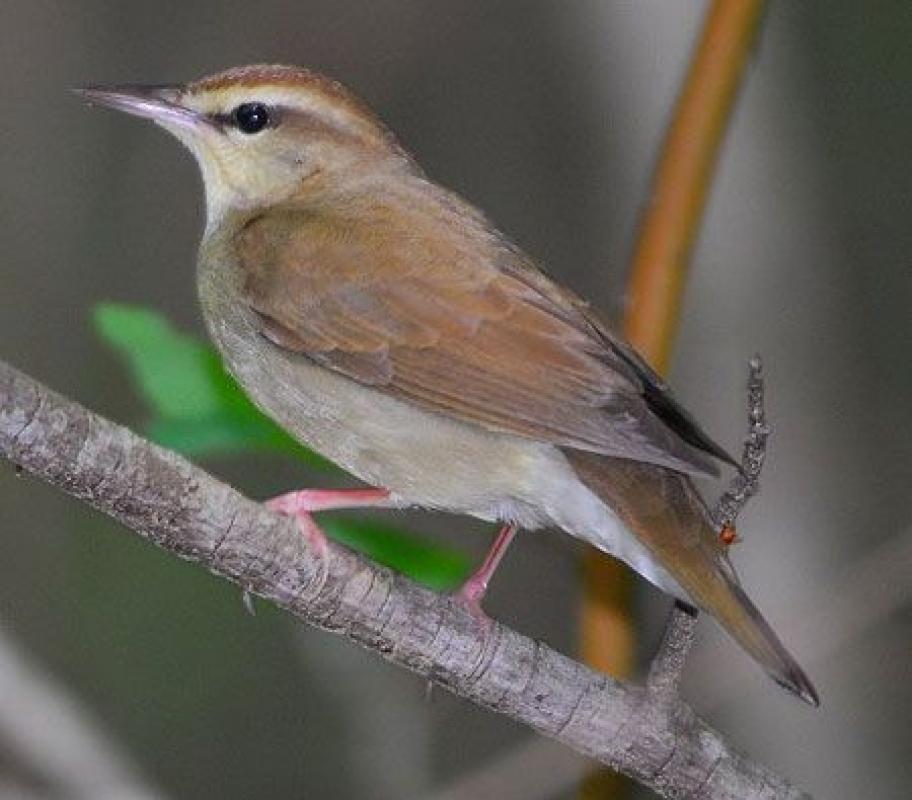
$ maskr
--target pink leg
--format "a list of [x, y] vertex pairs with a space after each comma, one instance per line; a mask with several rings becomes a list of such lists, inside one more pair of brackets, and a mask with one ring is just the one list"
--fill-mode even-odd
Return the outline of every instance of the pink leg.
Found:
[[289, 492], [267, 501], [267, 506], [273, 510], [290, 515], [296, 515], [300, 513], [310, 513], [329, 510], [384, 507], [389, 505], [389, 490], [377, 488], [365, 489], [341, 489], [333, 490], [311, 489]]
[[387, 489], [370, 488], [368, 489], [350, 489], [328, 490], [311, 489], [290, 492], [271, 499], [265, 503], [268, 508], [279, 513], [294, 517], [297, 521], [300, 529], [319, 555], [324, 555], [326, 548], [326, 537], [313, 518], [311, 513], [328, 510], [379, 507], [388, 506], [390, 493]]
[[456, 594], [456, 598], [466, 606], [475, 616], [486, 617], [480, 606], [487, 590], [490, 581], [518, 530], [514, 524], [505, 524], [497, 534], [483, 562], [473, 575], [469, 577]]

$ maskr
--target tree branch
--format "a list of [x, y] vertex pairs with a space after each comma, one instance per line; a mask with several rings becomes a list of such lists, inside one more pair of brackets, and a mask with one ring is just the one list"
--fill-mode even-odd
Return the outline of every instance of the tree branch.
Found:
[[162, 449], [57, 394], [0, 361], [0, 455], [108, 515], [160, 547], [202, 565], [314, 625], [343, 635], [474, 703], [507, 716], [636, 779], [668, 798], [807, 798], [788, 781], [742, 756], [679, 699], [659, 704], [648, 690], [614, 681], [498, 623], [482, 627], [462, 606], [365, 559], [337, 544], [330, 543], [324, 558], [316, 556], [290, 520], [279, 517], [175, 454]]

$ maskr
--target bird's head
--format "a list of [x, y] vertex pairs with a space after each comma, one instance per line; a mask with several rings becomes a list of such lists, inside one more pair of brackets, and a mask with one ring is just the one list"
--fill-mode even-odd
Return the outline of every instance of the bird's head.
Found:
[[150, 119], [172, 133], [192, 151], [200, 166], [205, 186], [209, 225], [214, 226], [228, 210], [258, 208], [276, 203], [302, 192], [335, 183], [341, 174], [363, 174], [368, 169], [405, 163], [409, 161], [390, 133], [368, 107], [338, 83], [306, 69], [284, 66], [257, 65], [231, 69], [184, 85], [88, 87], [77, 91], [90, 101]]

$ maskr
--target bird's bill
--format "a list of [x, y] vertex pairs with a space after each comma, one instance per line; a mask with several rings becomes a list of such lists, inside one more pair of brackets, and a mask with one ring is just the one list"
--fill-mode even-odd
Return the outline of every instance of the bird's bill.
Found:
[[91, 103], [102, 105], [136, 116], [149, 119], [167, 126], [172, 126], [197, 128], [207, 120], [204, 116], [179, 104], [179, 87], [174, 85], [121, 85], [117, 86], [94, 86], [78, 88], [75, 92]]

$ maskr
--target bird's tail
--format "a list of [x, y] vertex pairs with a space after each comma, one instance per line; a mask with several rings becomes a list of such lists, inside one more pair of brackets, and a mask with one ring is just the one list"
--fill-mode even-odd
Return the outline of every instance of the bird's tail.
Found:
[[564, 451], [583, 483], [613, 509], [687, 595], [686, 600], [715, 617], [727, 632], [781, 685], [812, 705], [819, 706], [819, 698], [811, 682], [744, 591], [727, 557], [727, 546], [719, 540], [702, 499], [686, 475], [663, 467], [576, 451]]

